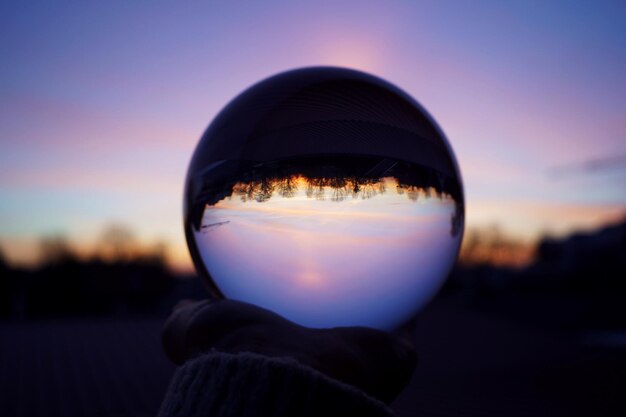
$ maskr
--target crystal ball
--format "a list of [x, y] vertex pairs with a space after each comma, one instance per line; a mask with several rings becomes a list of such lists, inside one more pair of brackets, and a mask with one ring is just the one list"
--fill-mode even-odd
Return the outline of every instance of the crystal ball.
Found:
[[452, 150], [442, 131], [421, 105], [403, 91], [380, 78], [358, 71], [327, 66], [287, 71], [258, 82], [235, 98], [216, 116], [199, 141], [188, 170], [184, 198], [184, 217], [186, 238], [195, 267], [204, 278], [213, 296], [247, 302], [273, 311], [298, 324], [311, 327], [364, 326], [391, 331], [409, 320], [431, 300], [445, 281], [457, 257], [464, 227], [464, 198], [460, 173]]

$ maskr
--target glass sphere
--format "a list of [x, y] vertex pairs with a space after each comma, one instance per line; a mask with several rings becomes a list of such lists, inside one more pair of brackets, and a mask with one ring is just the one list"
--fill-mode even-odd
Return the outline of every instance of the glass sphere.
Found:
[[464, 228], [464, 202], [461, 178], [452, 150], [440, 129], [426, 111], [403, 91], [379, 78], [349, 69], [321, 67], [288, 71], [261, 81], [235, 98], [220, 112], [202, 136], [188, 169], [184, 201], [185, 228], [188, 245], [196, 268], [205, 278], [212, 295], [248, 302], [273, 311], [297, 323], [311, 327], [366, 326], [391, 331], [412, 318], [439, 290], [456, 260]]

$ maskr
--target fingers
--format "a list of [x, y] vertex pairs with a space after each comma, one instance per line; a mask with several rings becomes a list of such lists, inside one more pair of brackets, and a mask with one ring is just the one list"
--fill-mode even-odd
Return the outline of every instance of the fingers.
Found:
[[341, 371], [343, 374], [340, 379], [359, 387], [371, 395], [388, 403], [392, 402], [410, 380], [417, 362], [417, 356], [414, 344], [402, 336], [373, 329], [358, 327], [345, 327], [332, 329], [336, 337], [346, 345], [348, 349], [343, 349], [347, 356], [331, 358], [337, 364], [331, 372]]
[[212, 350], [231, 353], [251, 352], [267, 356], [283, 357], [289, 356], [334, 378], [360, 388], [371, 395], [388, 403], [392, 401], [410, 380], [417, 361], [417, 356], [413, 342], [412, 323], [393, 333], [362, 327], [344, 327], [329, 329], [312, 329], [299, 326], [272, 312], [253, 305], [232, 300], [222, 300], [211, 302], [206, 300], [199, 302], [187, 302], [180, 305], [165, 323], [162, 336], [166, 354], [175, 364], [181, 364], [191, 357]]
[[181, 364], [186, 360], [188, 348], [187, 344], [188, 329], [195, 316], [204, 309], [208, 308], [210, 304], [209, 300], [195, 301], [183, 300], [177, 304], [173, 312], [165, 323], [162, 332], [162, 341], [166, 355], [176, 364]]
[[211, 302], [205, 300], [198, 302], [187, 302], [179, 303], [180, 307], [176, 309], [165, 323], [162, 334], [163, 345], [167, 355], [175, 364], [180, 364], [193, 356], [214, 349], [230, 352], [236, 352], [245, 349], [251, 350], [251, 345], [259, 351], [272, 341], [267, 338], [273, 333], [291, 334], [291, 330], [286, 330], [295, 325], [278, 315], [272, 312], [253, 305], [233, 300], [220, 300]]
[[410, 339], [403, 337], [393, 337], [393, 348], [396, 360], [394, 367], [390, 367], [388, 375], [390, 382], [388, 385], [388, 395], [387, 399], [388, 403], [394, 400], [404, 387], [409, 384], [418, 362], [418, 358], [417, 351], [413, 342], [412, 338]]
[[204, 300], [206, 299], [201, 300], [187, 299], [182, 299], [176, 303], [172, 310], [172, 312], [176, 312], [178, 310], [182, 308], [188, 307], [195, 304], [202, 303], [206, 301], [211, 301], [209, 300]]
[[413, 370], [417, 364], [417, 353], [415, 343], [415, 336], [416, 318], [412, 318], [412, 319], [392, 333], [394, 342], [394, 349], [398, 358], [404, 369], [411, 369], [410, 373], [408, 373], [407, 378], [411, 377]]

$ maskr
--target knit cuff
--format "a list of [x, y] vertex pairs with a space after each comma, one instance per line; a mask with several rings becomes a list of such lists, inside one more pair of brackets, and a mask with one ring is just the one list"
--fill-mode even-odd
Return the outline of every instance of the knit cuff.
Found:
[[215, 352], [210, 352], [189, 361], [177, 369], [161, 406], [159, 417], [223, 417], [238, 416], [242, 417], [257, 416], [288, 417], [299, 416], [330, 416], [394, 417], [392, 411], [381, 402], [371, 397], [354, 387], [333, 379], [290, 358], [272, 358], [251, 353], [230, 354]]

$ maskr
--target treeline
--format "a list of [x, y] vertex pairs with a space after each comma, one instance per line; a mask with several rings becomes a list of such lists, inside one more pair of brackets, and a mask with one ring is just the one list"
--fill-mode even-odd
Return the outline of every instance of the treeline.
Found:
[[[268, 177], [237, 183], [233, 186], [230, 195], [238, 197], [244, 202], [249, 201], [264, 202], [276, 195], [285, 198], [293, 198], [302, 186], [307, 198], [313, 198], [319, 200], [328, 200], [339, 202], [349, 197], [354, 198], [368, 199], [387, 192], [389, 184], [382, 178], [332, 177], [309, 178], [295, 175], [287, 177]], [[413, 185], [403, 184], [396, 179], [393, 188], [397, 194], [406, 196], [410, 201], [417, 201], [422, 198], [446, 198], [447, 194], [439, 192], [434, 188], [425, 188]]]
[[400, 195], [404, 195], [413, 202], [426, 197], [451, 198], [455, 203], [455, 210], [451, 218], [451, 235], [456, 236], [462, 228], [463, 223], [464, 203], [462, 187], [457, 179], [428, 167], [385, 158], [358, 156], [326, 156], [322, 157], [295, 158], [259, 164], [242, 161], [231, 161], [218, 165], [206, 173], [204, 177], [197, 179], [193, 187], [198, 190], [195, 194], [188, 196], [188, 217], [196, 230], [200, 229], [205, 207], [212, 206], [225, 199], [236, 197], [244, 201], [267, 202], [274, 196], [292, 198], [303, 186], [306, 197], [321, 200], [342, 201], [349, 197], [366, 199], [371, 198], [389, 191], [384, 179], [393, 178], [395, 182], [394, 191]]
[[89, 255], [78, 253], [63, 236], [42, 237], [39, 247], [39, 261], [31, 267], [16, 267], [11, 265], [0, 255], [0, 316], [16, 318], [29, 318], [80, 315], [145, 314], [167, 309], [167, 296], [179, 282], [167, 266], [165, 246], [161, 243], [149, 248], [141, 248], [136, 242], [130, 229], [120, 226], [111, 226], [105, 230], [99, 243], [98, 250]]
[[560, 293], [578, 293], [583, 295], [602, 292], [626, 295], [626, 220], [593, 231], [576, 233], [562, 238], [545, 237], [534, 246], [527, 246], [509, 237], [496, 228], [480, 232], [472, 231], [466, 234], [458, 265], [459, 273], [472, 286], [483, 280], [481, 286], [518, 291], [538, 291]]
[[[396, 189], [399, 194], [405, 194], [414, 201], [421, 195], [441, 196], [449, 195], [458, 203], [463, 203], [461, 186], [456, 179], [427, 167], [400, 161], [370, 157], [327, 157], [289, 159], [254, 165], [241, 162], [234, 169], [231, 163], [217, 167], [206, 176], [198, 194], [203, 204], [212, 205], [229, 196], [236, 195], [246, 200], [266, 201], [276, 194], [286, 198], [294, 196], [300, 184], [304, 183], [306, 195], [311, 198], [341, 201], [348, 196], [366, 198], [370, 198], [386, 191], [383, 178], [394, 178], [396, 182]], [[226, 176], [221, 171], [229, 171]]]
[[464, 205], [462, 187], [456, 178], [430, 168], [407, 162], [372, 156], [327, 155], [325, 156], [293, 158], [261, 163], [249, 161], [225, 161], [213, 167], [205, 173], [191, 179], [187, 196], [188, 216], [195, 228], [200, 229], [204, 208], [234, 195], [261, 202], [269, 200], [275, 192], [284, 197], [293, 196], [297, 190], [298, 184], [295, 178], [302, 178], [306, 183], [307, 197], [340, 201], [349, 196], [369, 198], [387, 190], [379, 188], [383, 178], [395, 178], [397, 183], [397, 191], [415, 201], [424, 190], [439, 196], [450, 195], [459, 207], [461, 213]]
[[[475, 235], [476, 242], [468, 242], [462, 261], [458, 263], [443, 292], [461, 294], [482, 308], [491, 310], [542, 326], [576, 329], [589, 328], [626, 329], [626, 220], [591, 232], [578, 233], [559, 239], [545, 238], [532, 249], [532, 253], [521, 254], [533, 261], [525, 265], [515, 265], [515, 253], [519, 244], [496, 231]], [[487, 241], [481, 241], [479, 236], [484, 236]], [[468, 258], [473, 253], [475, 259]]]

